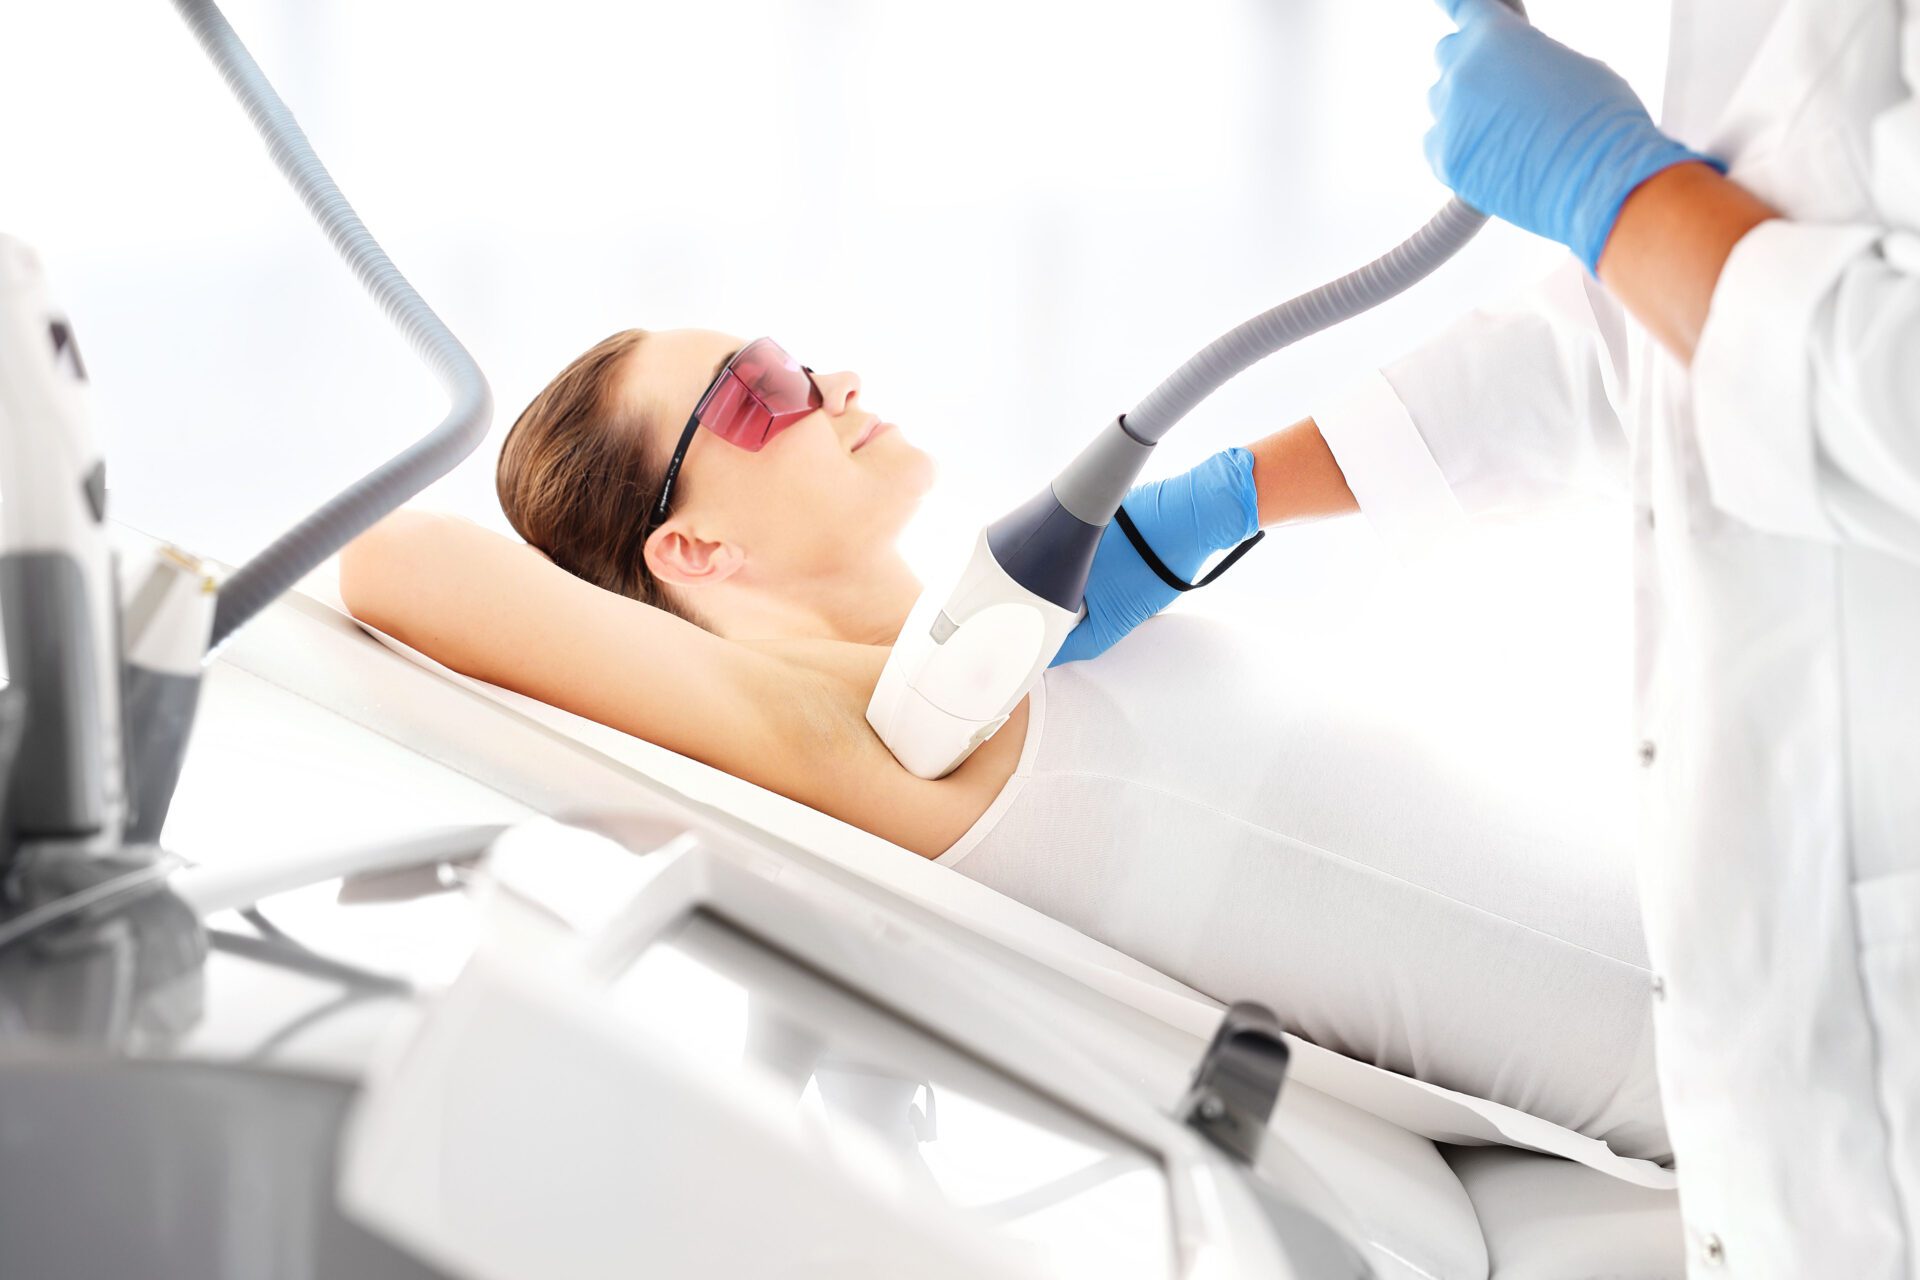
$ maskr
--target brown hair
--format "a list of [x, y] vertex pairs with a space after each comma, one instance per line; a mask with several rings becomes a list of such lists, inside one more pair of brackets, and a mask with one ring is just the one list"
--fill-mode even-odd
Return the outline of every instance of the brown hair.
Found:
[[620, 373], [628, 358], [647, 336], [644, 330], [630, 329], [609, 336], [569, 363], [523, 410], [503, 442], [496, 472], [497, 496], [506, 517], [521, 537], [566, 571], [592, 584], [698, 622], [654, 577], [643, 561], [643, 530], [661, 488], [665, 459], [652, 456], [644, 416], [620, 402]]

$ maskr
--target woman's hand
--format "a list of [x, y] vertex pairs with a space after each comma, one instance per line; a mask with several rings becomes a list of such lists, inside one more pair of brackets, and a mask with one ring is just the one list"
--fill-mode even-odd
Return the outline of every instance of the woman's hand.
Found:
[[[1253, 475], [1254, 457], [1247, 449], [1235, 448], [1217, 454], [1186, 473], [1136, 487], [1122, 505], [1145, 542], [1173, 574], [1188, 582], [1212, 553], [1235, 547], [1256, 533], [1260, 523]], [[1051, 666], [1097, 656], [1182, 594], [1164, 581], [1136, 549], [1116, 520], [1106, 529], [1095, 555], [1086, 595], [1087, 615], [1074, 629]]]
[[1660, 132], [1629, 85], [1603, 63], [1565, 47], [1534, 28], [1500, 0], [1438, 0], [1460, 27], [1435, 48], [1441, 73], [1428, 98], [1436, 121], [1426, 140], [1426, 153], [1436, 175], [1474, 208], [1566, 245], [1593, 272], [1625, 200], [1641, 183], [1672, 165], [1705, 159]]

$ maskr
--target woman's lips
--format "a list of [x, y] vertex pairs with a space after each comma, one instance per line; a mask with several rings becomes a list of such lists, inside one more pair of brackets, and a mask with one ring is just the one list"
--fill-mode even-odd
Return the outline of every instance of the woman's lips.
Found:
[[893, 424], [876, 419], [863, 432], [855, 442], [850, 452], [857, 452], [874, 438], [886, 430], [891, 429]]

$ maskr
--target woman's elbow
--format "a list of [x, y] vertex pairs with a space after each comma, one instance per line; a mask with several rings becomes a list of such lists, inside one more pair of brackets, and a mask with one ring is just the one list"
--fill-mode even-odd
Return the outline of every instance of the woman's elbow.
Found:
[[343, 603], [354, 617], [386, 631], [392, 628], [396, 604], [406, 596], [402, 579], [422, 539], [429, 535], [437, 517], [430, 513], [403, 509], [392, 513], [350, 542], [339, 554], [339, 591]]

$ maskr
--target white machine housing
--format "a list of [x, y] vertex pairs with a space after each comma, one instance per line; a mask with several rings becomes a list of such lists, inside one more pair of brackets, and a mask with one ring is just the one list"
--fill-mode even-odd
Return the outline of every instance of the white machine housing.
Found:
[[342, 1204], [353, 1217], [443, 1267], [472, 1280], [585, 1280], [633, 1274], [806, 1276], [1052, 1274], [1031, 1251], [978, 1215], [921, 1193], [856, 1132], [830, 1160], [794, 1126], [792, 1104], [763, 1065], [705, 1066], [682, 1040], [686, 1024], [621, 1003], [632, 974], [695, 917], [738, 931], [804, 981], [824, 982], [897, 1024], [1113, 1137], [1161, 1189], [1141, 1273], [1187, 1278], [1367, 1274], [1351, 1247], [1359, 1229], [1306, 1167], [1286, 1156], [1257, 1176], [1143, 1097], [1123, 1074], [1064, 1027], [1057, 1007], [1013, 985], [981, 980], [980, 955], [919, 931], [879, 901], [772, 858], [638, 815], [593, 820], [589, 828], [541, 821], [507, 832], [480, 866], [483, 940], [459, 980], [432, 1003], [369, 1080], [342, 1147]]

